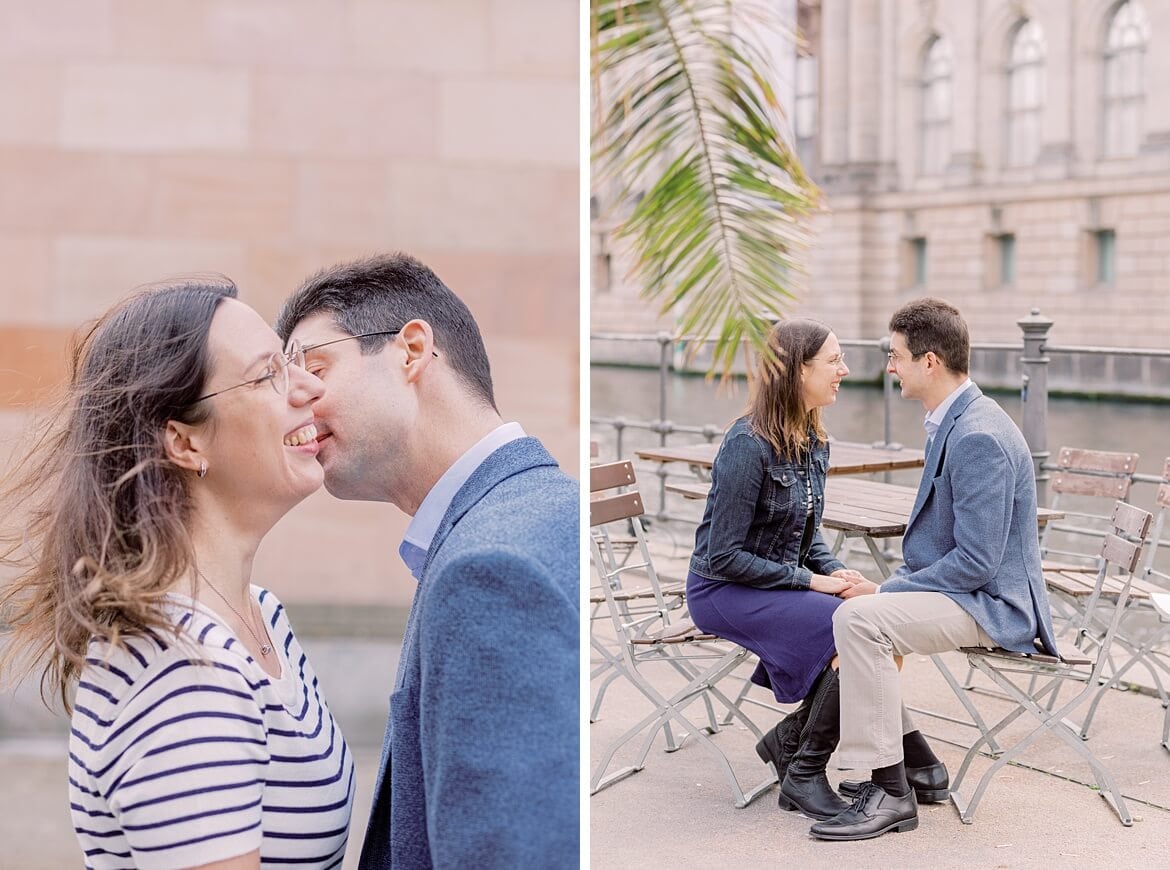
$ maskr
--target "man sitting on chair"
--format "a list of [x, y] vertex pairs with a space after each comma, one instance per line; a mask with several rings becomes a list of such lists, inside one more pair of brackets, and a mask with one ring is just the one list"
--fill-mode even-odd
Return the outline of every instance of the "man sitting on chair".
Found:
[[851, 808], [810, 828], [814, 838], [852, 841], [917, 828], [917, 801], [907, 780], [899, 674], [893, 657], [914, 653], [934, 654], [970, 646], [999, 647], [1022, 653], [1055, 652], [1050, 608], [1042, 573], [1037, 530], [1037, 499], [1032, 461], [1025, 439], [1007, 414], [969, 379], [969, 331], [958, 310], [940, 299], [925, 298], [910, 302], [892, 315], [888, 370], [899, 377], [903, 397], [921, 401], [926, 409], [926, 463], [903, 541], [904, 565], [879, 587], [867, 581], [841, 594], [849, 599], [834, 612], [834, 636], [840, 660], [841, 732], [838, 761], [842, 767], [872, 770], [872, 781], [859, 785]]

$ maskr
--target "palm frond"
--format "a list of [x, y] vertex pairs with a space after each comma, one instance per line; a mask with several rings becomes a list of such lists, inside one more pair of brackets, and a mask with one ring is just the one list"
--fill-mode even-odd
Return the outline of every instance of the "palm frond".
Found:
[[663, 313], [675, 311], [680, 332], [716, 336], [712, 366], [728, 372], [743, 339], [763, 351], [771, 322], [795, 300], [809, 237], [805, 227], [809, 217], [819, 206], [819, 194], [781, 133], [784, 121], [762, 45], [767, 38], [785, 38], [769, 5], [741, 0], [725, 0], [592, 0], [595, 114], [594, 137], [594, 180], [612, 186], [612, 201], [630, 209], [617, 227], [617, 236], [630, 243], [643, 296], [659, 302]]

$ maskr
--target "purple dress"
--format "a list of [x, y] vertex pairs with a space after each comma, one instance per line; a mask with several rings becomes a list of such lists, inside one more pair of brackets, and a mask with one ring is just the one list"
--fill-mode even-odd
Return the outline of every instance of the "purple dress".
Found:
[[835, 654], [832, 615], [843, 599], [809, 589], [812, 574], [827, 575], [846, 566], [830, 552], [819, 531], [829, 454], [828, 443], [813, 439], [811, 449], [792, 459], [777, 455], [769, 443], [753, 431], [747, 418], [740, 418], [728, 431], [714, 461], [704, 517], [696, 532], [696, 544], [687, 581], [687, 599], [691, 619], [699, 628], [752, 650], [761, 660], [752, 681], [771, 689], [777, 701], [790, 704], [805, 697], [817, 677]]
[[803, 700], [817, 677], [836, 653], [832, 627], [832, 612], [844, 601], [835, 596], [809, 590], [760, 589], [705, 578], [691, 572], [687, 579], [687, 598], [691, 618], [699, 628], [751, 650], [761, 660], [751, 678], [754, 683], [771, 689], [778, 703], [789, 703]]

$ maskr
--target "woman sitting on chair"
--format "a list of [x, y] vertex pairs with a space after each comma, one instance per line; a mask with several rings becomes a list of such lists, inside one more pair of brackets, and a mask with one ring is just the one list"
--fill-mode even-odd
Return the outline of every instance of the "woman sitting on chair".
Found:
[[[751, 681], [771, 689], [778, 703], [804, 702], [762, 738], [755, 749], [765, 763], [773, 763], [781, 783], [780, 806], [823, 821], [849, 807], [829, 785], [824, 771], [839, 739], [839, 689], [832, 621], [833, 613], [864, 575], [848, 568], [830, 552], [819, 531], [830, 452], [820, 410], [836, 401], [840, 382], [849, 372], [838, 340], [825, 324], [805, 318], [778, 322], [768, 338], [773, 357], [760, 359], [747, 414], [731, 425], [713, 462], [712, 481], [687, 578], [687, 596], [691, 618], [698, 627], [749, 649], [761, 659]], [[908, 733], [903, 736], [909, 776], [921, 800], [946, 800], [947, 772], [906, 717]]]

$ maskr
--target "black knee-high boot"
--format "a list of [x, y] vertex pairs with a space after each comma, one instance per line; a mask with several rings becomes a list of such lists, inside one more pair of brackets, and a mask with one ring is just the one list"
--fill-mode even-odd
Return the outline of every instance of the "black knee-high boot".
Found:
[[807, 722], [802, 732], [800, 746], [791, 761], [781, 787], [781, 808], [798, 809], [809, 817], [820, 820], [828, 819], [848, 808], [848, 804], [839, 797], [829, 784], [825, 772], [829, 760], [839, 741], [840, 708], [839, 699], [839, 676], [836, 670], [828, 667], [816, 686]]
[[765, 764], [770, 763], [774, 764], [779, 782], [783, 782], [792, 758], [799, 747], [801, 734], [806, 724], [811, 707], [811, 699], [814, 693], [810, 690], [809, 694], [801, 703], [799, 707], [784, 718], [770, 731], [766, 733], [756, 745], [756, 752]]

